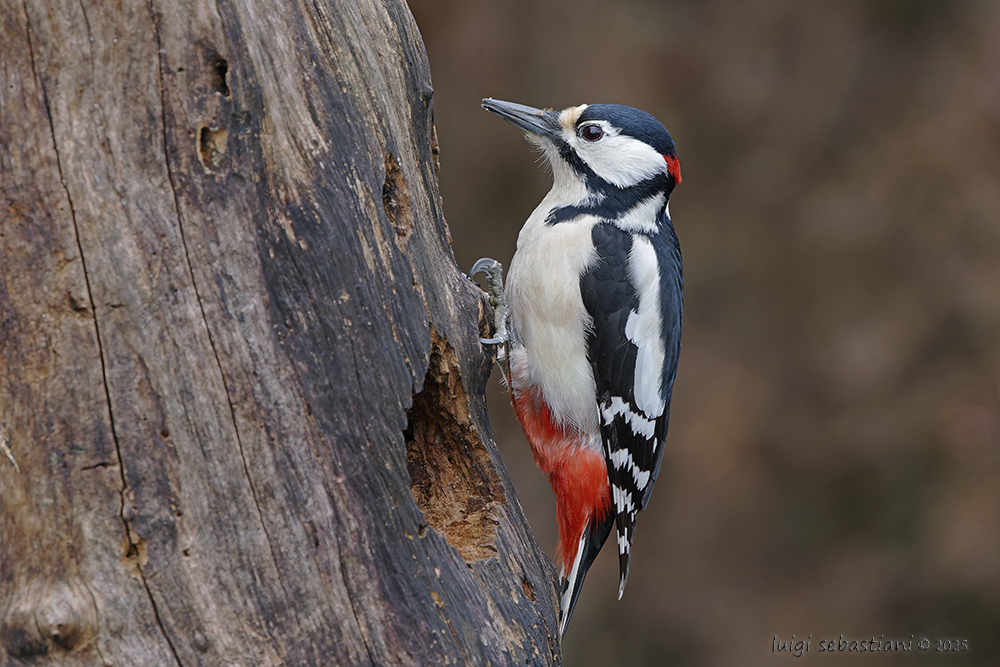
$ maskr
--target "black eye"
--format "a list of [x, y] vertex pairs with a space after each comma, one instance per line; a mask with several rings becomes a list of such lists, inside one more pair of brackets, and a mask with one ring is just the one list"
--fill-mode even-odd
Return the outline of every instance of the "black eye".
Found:
[[598, 125], [594, 124], [590, 124], [582, 127], [580, 131], [580, 136], [581, 136], [588, 141], [597, 141], [604, 135], [603, 129]]

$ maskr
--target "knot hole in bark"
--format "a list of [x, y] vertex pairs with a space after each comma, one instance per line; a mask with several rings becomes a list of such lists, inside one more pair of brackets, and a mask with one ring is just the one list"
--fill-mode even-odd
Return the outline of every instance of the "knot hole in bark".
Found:
[[226, 151], [228, 131], [225, 129], [204, 124], [199, 124], [197, 134], [199, 160], [206, 171], [213, 172], [219, 168], [223, 163]]
[[[498, 474], [473, 422], [455, 351], [447, 340], [438, 334], [432, 325], [430, 329], [432, 344], [430, 361], [421, 391], [414, 396], [412, 407], [407, 411], [408, 425], [404, 434], [407, 446], [407, 468], [411, 483], [411, 491], [428, 525], [444, 537], [468, 563], [496, 556], [497, 523], [491, 513], [495, 503], [506, 503], [505, 494]], [[422, 537], [427, 534], [424, 526], [417, 533]]]
[[96, 634], [98, 622], [96, 609], [91, 595], [79, 581], [58, 580], [50, 582], [35, 580], [18, 589], [9, 601], [9, 606], [0, 622], [0, 642], [9, 657], [32, 660], [32, 656], [53, 655], [62, 651], [68, 652], [88, 645]]
[[227, 82], [227, 77], [229, 68], [227, 60], [219, 55], [216, 51], [209, 49], [206, 54], [206, 59], [210, 70], [212, 87], [214, 91], [219, 93], [228, 98], [232, 95]]

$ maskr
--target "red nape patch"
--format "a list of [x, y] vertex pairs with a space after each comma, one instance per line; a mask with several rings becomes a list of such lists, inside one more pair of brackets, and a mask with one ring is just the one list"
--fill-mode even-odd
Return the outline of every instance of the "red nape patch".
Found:
[[664, 158], [668, 166], [668, 171], [674, 179], [675, 185], [681, 183], [681, 171], [679, 161], [675, 156], [663, 155]]
[[547, 474], [557, 499], [557, 517], [560, 536], [557, 558], [565, 573], [569, 571], [575, 558], [580, 536], [591, 516], [595, 514], [603, 518], [610, 509], [610, 491], [606, 464], [601, 453], [588, 446], [589, 438], [575, 428], [561, 425], [554, 420], [548, 407], [534, 388], [511, 393], [518, 419], [533, 450], [536, 465]]

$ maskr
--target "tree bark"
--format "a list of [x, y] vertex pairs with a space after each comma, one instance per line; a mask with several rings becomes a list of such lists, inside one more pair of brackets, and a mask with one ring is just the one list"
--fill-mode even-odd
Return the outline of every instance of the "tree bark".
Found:
[[13, 0], [0, 4], [0, 186], [0, 618], [0, 664], [158, 665], [559, 664], [554, 573], [529, 531], [491, 436], [483, 393], [492, 362], [477, 341], [489, 313], [481, 293], [456, 268], [438, 194], [430, 69], [415, 25], [403, 1], [127, 0], [116, 2]]

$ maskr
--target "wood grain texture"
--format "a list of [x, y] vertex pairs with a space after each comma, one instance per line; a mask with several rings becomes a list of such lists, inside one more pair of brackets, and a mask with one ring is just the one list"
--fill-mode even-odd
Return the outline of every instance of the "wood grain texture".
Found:
[[428, 65], [416, 26], [403, 2], [141, 1], [4, 3], [0, 9], [0, 144], [0, 257], [0, 664], [244, 665], [387, 664], [559, 664], [554, 573], [532, 538], [491, 437], [483, 394], [491, 363], [477, 341], [485, 302], [454, 264], [437, 188], [432, 96]]

